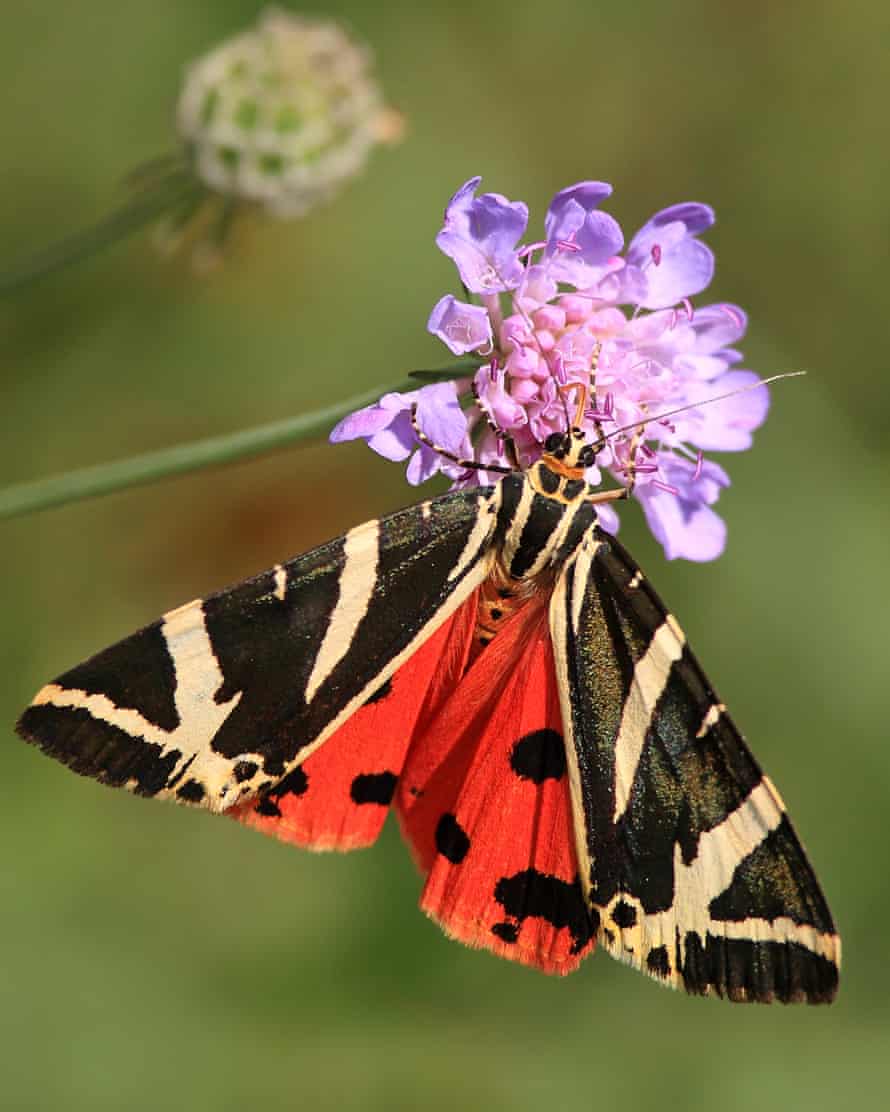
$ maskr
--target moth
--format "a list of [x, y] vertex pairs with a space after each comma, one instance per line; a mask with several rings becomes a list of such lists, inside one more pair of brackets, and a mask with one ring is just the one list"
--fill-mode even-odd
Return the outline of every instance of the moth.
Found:
[[688, 646], [682, 630], [623, 546], [597, 524], [597, 505], [623, 492], [593, 490], [583, 478], [599, 447], [587, 441], [577, 416], [566, 432], [549, 436], [540, 461], [487, 487], [455, 491], [376, 520], [231, 589], [184, 605], [43, 686], [17, 725], [23, 737], [79, 773], [134, 792], [222, 812], [268, 835], [315, 850], [349, 850], [373, 844], [391, 807], [425, 879], [420, 905], [453, 938], [552, 973], [569, 973], [597, 945], [666, 985], [738, 1001], [829, 1002], [837, 992], [840, 943], [829, 909], [775, 787], [761, 771]]

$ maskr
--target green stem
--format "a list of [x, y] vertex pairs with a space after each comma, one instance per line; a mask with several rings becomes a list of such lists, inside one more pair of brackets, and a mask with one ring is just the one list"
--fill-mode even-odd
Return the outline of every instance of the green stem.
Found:
[[10, 270], [0, 274], [0, 296], [15, 292], [22, 286], [90, 256], [122, 239], [155, 220], [175, 205], [206, 191], [188, 170], [177, 168], [154, 183], [150, 189], [124, 204], [109, 216], [88, 229], [78, 232], [23, 260]]
[[18, 516], [88, 498], [95, 497], [197, 470], [247, 459], [327, 433], [333, 424], [355, 410], [372, 403], [387, 392], [412, 390], [416, 384], [402, 383], [393, 386], [379, 387], [322, 409], [306, 414], [225, 435], [188, 443], [107, 464], [102, 464], [39, 480], [16, 484], [0, 490], [0, 519]]
[[409, 372], [409, 376], [419, 382], [427, 384], [454, 380], [455, 379], [473, 376], [483, 362], [482, 358], [470, 357], [458, 361], [446, 367], [434, 369], [420, 369]]

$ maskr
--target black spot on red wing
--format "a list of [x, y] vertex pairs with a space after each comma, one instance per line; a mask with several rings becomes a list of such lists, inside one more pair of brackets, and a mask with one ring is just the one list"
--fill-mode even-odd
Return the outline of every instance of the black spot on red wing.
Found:
[[205, 794], [205, 788], [197, 781], [192, 779], [185, 782], [176, 792], [177, 797], [185, 801], [197, 803], [203, 799]]
[[234, 765], [233, 773], [236, 781], [240, 783], [252, 779], [258, 770], [258, 766], [255, 762], [249, 761], [239, 761]]
[[302, 766], [298, 766], [262, 795], [254, 807], [255, 813], [272, 818], [281, 818], [282, 814], [278, 802], [286, 795], [297, 797], [302, 796], [308, 789], [308, 777]]
[[619, 928], [626, 929], [634, 926], [637, 920], [637, 910], [630, 904], [623, 900], [619, 900], [612, 912], [612, 920]]
[[592, 925], [584, 900], [579, 880], [569, 883], [551, 875], [541, 873], [534, 869], [528, 869], [509, 877], [502, 877], [495, 886], [494, 897], [510, 917], [520, 922], [529, 917], [541, 918], [557, 929], [568, 928], [573, 940], [571, 953], [577, 953], [592, 939]]
[[519, 930], [518, 924], [509, 922], [501, 922], [493, 925], [491, 929], [492, 933], [503, 942], [511, 944], [518, 940]]
[[392, 691], [392, 680], [388, 679], [366, 699], [364, 705], [372, 704], [381, 701], [390, 695]]
[[491, 608], [489, 612], [492, 619], [496, 621], [500, 619], [503, 615], [503, 611], [498, 608]]
[[358, 805], [373, 804], [388, 806], [392, 799], [397, 783], [397, 775], [389, 770], [384, 772], [369, 774], [361, 774], [355, 777], [350, 788], [351, 799]]
[[670, 974], [670, 966], [668, 952], [666, 946], [659, 946], [650, 950], [647, 956], [647, 967], [649, 972], [657, 976], [666, 977]]
[[566, 769], [565, 747], [563, 737], [553, 729], [545, 728], [527, 734], [514, 744], [510, 759], [511, 768], [521, 778], [540, 784], [547, 779], [559, 780], [565, 773]]
[[308, 789], [308, 777], [302, 766], [297, 766], [273, 787], [269, 794], [277, 798], [287, 795], [299, 796], [305, 794]]
[[435, 843], [438, 852], [453, 864], [460, 864], [464, 859], [470, 848], [470, 839], [453, 814], [445, 812], [438, 822], [435, 833]]

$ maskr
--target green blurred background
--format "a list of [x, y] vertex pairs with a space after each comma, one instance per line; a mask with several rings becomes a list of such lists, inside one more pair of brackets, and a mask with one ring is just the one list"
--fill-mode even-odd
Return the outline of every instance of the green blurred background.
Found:
[[[328, 207], [295, 224], [256, 223], [236, 236], [227, 266], [205, 279], [156, 255], [146, 234], [0, 303], [3, 400], [2, 482], [22, 480], [306, 411], [442, 360], [424, 325], [430, 306], [455, 283], [451, 264], [432, 245], [446, 198], [469, 175], [483, 173], [486, 187], [528, 201], [539, 228], [552, 193], [586, 176], [614, 182], [613, 211], [629, 234], [659, 207], [687, 198], [713, 203], [720, 221], [708, 238], [719, 258], [713, 297], [735, 300], [751, 312], [746, 364], [766, 374], [806, 368], [809, 377], [775, 386], [772, 413], [751, 454], [725, 459], [735, 483], [720, 503], [731, 529], [727, 555], [714, 565], [666, 564], [632, 506], [622, 533], [676, 612], [794, 814], [843, 931], [846, 959], [841, 997], [832, 1009], [746, 1008], [674, 995], [598, 955], [569, 980], [553, 980], [448, 942], [414, 907], [420, 883], [393, 829], [374, 850], [338, 858], [300, 853], [202, 813], [144, 802], [75, 778], [14, 739], [11, 722], [41, 682], [171, 606], [260, 570], [367, 517], [415, 499], [398, 469], [357, 446], [301, 448], [263, 460], [3, 523], [2, 770], [0, 1105], [12, 1109], [536, 1109], [544, 1108], [817, 1109], [885, 1107], [890, 1068], [887, 689], [888, 455], [888, 142], [890, 8], [879, 0], [837, 4], [741, 2], [489, 4], [313, 4], [347, 20], [374, 45], [388, 99], [408, 116], [409, 135]], [[0, 50], [0, 117], [4, 142], [0, 242], [5, 263], [97, 218], [122, 196], [116, 185], [131, 166], [170, 147], [171, 115], [184, 64], [254, 18], [262, 6], [245, 0], [55, 3], [6, 6]]]

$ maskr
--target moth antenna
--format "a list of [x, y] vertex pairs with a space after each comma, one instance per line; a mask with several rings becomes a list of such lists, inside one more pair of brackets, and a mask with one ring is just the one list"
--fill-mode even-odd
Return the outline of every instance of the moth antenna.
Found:
[[604, 443], [615, 436], [627, 431], [640, 428], [654, 421], [661, 421], [669, 417], [727, 399], [782, 379], [804, 376], [807, 371], [795, 371], [782, 373], [762, 379], [732, 391], [650, 416], [644, 419], [613, 430], [600, 438]]
[[[590, 393], [589, 388], [581, 383], [569, 383], [558, 388], [560, 396], [562, 397], [564, 406], [566, 405], [565, 400], [566, 396], [573, 392], [577, 392], [576, 410], [574, 419], [571, 425], [568, 425], [567, 432], [574, 428], [580, 428], [584, 416], [587, 408], [587, 404]], [[566, 415], [568, 423], [568, 411], [566, 406]]]
[[512, 474], [514, 469], [491, 463], [485, 464], [472, 460], [464, 459], [443, 446], [436, 443], [422, 430], [417, 419], [417, 403], [413, 403], [411, 409], [411, 422], [414, 433], [419, 441], [429, 447], [436, 453], [453, 462], [465, 470], [489, 471], [501, 474]]

